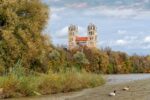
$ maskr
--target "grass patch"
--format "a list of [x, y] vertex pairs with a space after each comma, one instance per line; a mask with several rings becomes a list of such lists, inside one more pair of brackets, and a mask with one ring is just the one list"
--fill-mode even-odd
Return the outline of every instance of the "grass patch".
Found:
[[48, 74], [32, 75], [25, 75], [19, 76], [15, 74], [8, 74], [10, 75], [0, 77], [0, 88], [3, 88], [4, 90], [3, 97], [5, 98], [16, 97], [29, 96], [34, 95], [41, 94], [41, 95], [58, 93], [63, 92], [67, 92], [79, 90], [85, 88], [89, 88], [99, 86], [105, 83], [104, 79], [99, 75], [85, 72], [68, 71], [66, 72], [61, 72], [57, 73], [49, 72]]

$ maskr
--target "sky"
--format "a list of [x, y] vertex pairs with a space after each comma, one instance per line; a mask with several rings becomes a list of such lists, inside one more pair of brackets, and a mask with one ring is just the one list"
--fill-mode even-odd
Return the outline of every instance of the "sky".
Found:
[[77, 25], [79, 29], [79, 35], [84, 36], [88, 35], [87, 34], [87, 26], [91, 23], [95, 24], [97, 28], [98, 41], [97, 46], [98, 48], [102, 48], [109, 47], [116, 51], [122, 51], [127, 53], [131, 55], [134, 54], [145, 55], [150, 54], [150, 0], [41, 0], [48, 5], [50, 10], [49, 9], [50, 14], [48, 22], [46, 27], [43, 33], [47, 33], [51, 37], [53, 44], [58, 45], [67, 45], [68, 43], [68, 26], [72, 24]]

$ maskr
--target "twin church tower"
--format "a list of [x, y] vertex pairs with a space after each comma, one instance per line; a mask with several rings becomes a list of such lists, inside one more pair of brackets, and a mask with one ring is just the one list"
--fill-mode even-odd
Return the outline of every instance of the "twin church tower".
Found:
[[88, 24], [87, 31], [87, 36], [85, 37], [78, 36], [78, 27], [74, 25], [70, 25], [68, 28], [68, 32], [69, 36], [67, 37], [69, 38], [68, 41], [69, 39], [68, 44], [68, 49], [70, 50], [75, 48], [84, 47], [92, 48], [96, 48], [97, 38], [97, 28], [94, 24], [90, 24], [89, 26]]

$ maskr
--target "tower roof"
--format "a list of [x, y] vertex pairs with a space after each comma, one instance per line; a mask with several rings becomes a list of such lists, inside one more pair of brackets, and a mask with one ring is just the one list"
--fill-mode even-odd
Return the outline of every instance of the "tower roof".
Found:
[[88, 41], [88, 37], [76, 37], [76, 41]]

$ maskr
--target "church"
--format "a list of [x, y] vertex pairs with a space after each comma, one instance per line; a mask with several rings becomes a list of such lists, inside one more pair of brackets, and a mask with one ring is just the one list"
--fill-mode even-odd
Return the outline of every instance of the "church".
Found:
[[71, 50], [75, 48], [84, 47], [92, 48], [96, 48], [97, 38], [97, 29], [95, 25], [93, 24], [89, 24], [87, 28], [87, 36], [83, 37], [79, 36], [78, 33], [78, 27], [74, 25], [70, 25], [68, 28], [68, 36], [69, 34], [68, 39], [69, 37], [68, 41], [69, 39], [68, 44], [68, 49]]

